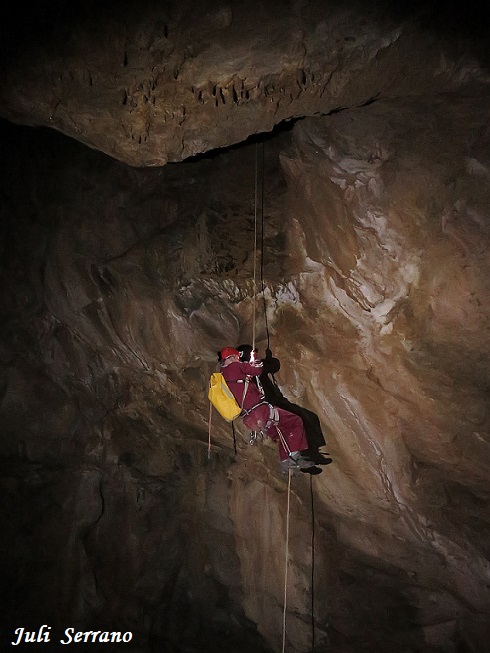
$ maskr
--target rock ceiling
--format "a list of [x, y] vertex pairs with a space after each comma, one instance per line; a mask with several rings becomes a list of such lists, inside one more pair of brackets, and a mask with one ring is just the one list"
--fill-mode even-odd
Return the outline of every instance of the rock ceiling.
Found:
[[276, 378], [287, 398], [316, 415], [334, 461], [317, 476], [294, 475], [291, 490], [287, 611], [287, 652], [484, 652], [490, 639], [489, 489], [490, 285], [490, 121], [488, 55], [476, 22], [469, 28], [462, 11], [447, 24], [457, 5], [408, 5], [402, 13], [387, 3], [284, 2], [200, 3], [87, 3], [68, 10], [63, 2], [21, 11], [3, 24], [0, 86], [2, 234], [1, 418], [2, 636], [12, 638], [15, 628], [51, 624], [54, 641], [66, 627], [134, 633], [127, 650], [207, 653], [219, 647], [231, 653], [282, 650], [287, 489], [272, 441], [250, 447], [245, 427], [238, 425], [236, 451], [228, 425], [213, 417], [211, 457], [207, 459], [207, 384], [219, 348], [252, 338], [255, 214], [264, 214], [258, 243], [263, 259], [256, 325], [258, 347], [264, 352], [268, 335], [282, 366]]
[[7, 35], [1, 85], [1, 115], [17, 122], [49, 126], [132, 166], [156, 166], [245, 140], [251, 134], [266, 132], [282, 121], [359, 106], [381, 97], [398, 97], [448, 92], [483, 76], [471, 50], [455, 50], [447, 35], [430, 28], [443, 22], [454, 6], [439, 18], [440, 8], [401, 17], [389, 3], [330, 3], [305, 1], [244, 3], [188, 2], [174, 3], [140, 3], [130, 7], [120, 3], [91, 3], [67, 10], [60, 2], [51, 10], [16, 17], [16, 23], [29, 22], [19, 36]]

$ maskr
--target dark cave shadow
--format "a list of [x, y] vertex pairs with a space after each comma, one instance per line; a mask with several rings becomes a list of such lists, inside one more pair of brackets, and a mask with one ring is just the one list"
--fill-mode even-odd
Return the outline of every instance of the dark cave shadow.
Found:
[[[286, 133], [291, 132], [296, 123], [304, 119], [301, 117], [293, 117], [281, 121], [272, 127], [269, 131], [256, 133], [252, 134], [240, 142], [225, 146], [219, 147], [187, 157], [185, 162], [197, 162], [205, 160], [212, 160], [226, 153], [235, 151], [254, 144], [263, 146], [268, 142], [275, 139], [279, 136]], [[170, 162], [165, 165], [170, 166], [180, 165], [181, 162]]]

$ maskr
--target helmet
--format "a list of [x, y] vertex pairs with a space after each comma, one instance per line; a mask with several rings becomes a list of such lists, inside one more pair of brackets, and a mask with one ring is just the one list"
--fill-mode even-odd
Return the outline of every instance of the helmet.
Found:
[[240, 355], [240, 361], [245, 362], [249, 362], [251, 358], [252, 351], [257, 352], [251, 345], [245, 344], [246, 345], [241, 345], [237, 347], [237, 349]]
[[231, 347], [227, 347], [221, 350], [221, 360], [224, 360], [223, 361], [227, 358], [231, 356], [239, 356], [239, 351]]

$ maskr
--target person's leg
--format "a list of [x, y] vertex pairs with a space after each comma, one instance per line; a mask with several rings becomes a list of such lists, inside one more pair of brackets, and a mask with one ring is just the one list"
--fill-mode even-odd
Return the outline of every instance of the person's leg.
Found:
[[[308, 446], [304, 430], [304, 426], [300, 417], [282, 409], [278, 408], [279, 418], [278, 428], [283, 437], [279, 437], [278, 445], [279, 447], [279, 455], [281, 460], [288, 458], [290, 453], [300, 452], [306, 450]], [[271, 431], [275, 428], [272, 426]]]

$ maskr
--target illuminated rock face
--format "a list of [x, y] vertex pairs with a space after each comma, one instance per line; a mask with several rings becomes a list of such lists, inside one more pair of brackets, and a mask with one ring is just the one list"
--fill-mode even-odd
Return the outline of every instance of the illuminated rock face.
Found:
[[[481, 81], [482, 72], [474, 53], [481, 54], [474, 38], [466, 39], [465, 51], [451, 32], [458, 19], [458, 8], [412, 3], [394, 7], [393, 3], [376, 0], [368, 4], [351, 0], [339, 3], [316, 0], [259, 0], [255, 3], [203, 1], [158, 2], [147, 0], [134, 3], [80, 1], [67, 7], [56, 0], [48, 0], [29, 11], [22, 5], [9, 21], [8, 12], [4, 17], [0, 42], [0, 116], [24, 124], [49, 126], [132, 166], [159, 166], [220, 147], [242, 142], [252, 134], [268, 132], [282, 121], [360, 106], [380, 97], [407, 97], [453, 91], [473, 81]], [[480, 27], [483, 39], [487, 33]]]
[[[317, 414], [333, 461], [319, 476], [295, 475], [291, 482], [287, 611], [288, 651], [356, 651], [481, 651], [490, 634], [489, 510], [489, 211], [490, 205], [489, 104], [474, 60], [462, 82], [439, 61], [447, 93], [404, 92], [361, 106], [361, 81], [348, 84], [360, 97], [344, 111], [303, 119], [267, 139], [183, 163], [138, 170], [49, 131], [3, 126], [2, 211], [1, 449], [3, 619], [8, 633], [20, 625], [46, 623], [60, 631], [77, 623], [84, 630], [133, 631], [134, 650], [215, 651], [217, 638], [223, 651], [281, 651], [287, 514], [287, 478], [279, 474], [275, 444], [249, 446], [247, 430], [238, 425], [236, 455], [230, 427], [213, 415], [211, 457], [207, 455], [208, 422], [207, 384], [219, 347], [252, 341], [255, 213], [258, 221], [257, 289], [264, 291], [271, 348], [282, 364], [276, 379], [287, 398]], [[293, 101], [294, 111], [267, 120], [249, 96], [244, 119], [222, 124], [189, 109], [194, 152], [237, 141], [286, 117], [330, 111], [334, 106], [321, 104], [312, 87]], [[143, 166], [189, 155], [180, 130], [167, 128], [156, 159], [148, 143], [124, 145], [115, 122], [87, 122], [81, 140], [108, 152], [107, 141], [115, 141], [114, 157]], [[195, 19], [196, 25], [225, 31], [238, 14], [226, 6]], [[87, 117], [76, 88], [47, 89], [65, 94], [77, 125]], [[255, 304], [257, 345], [263, 354], [268, 341], [261, 294]], [[45, 123], [35, 91], [22, 119]], [[192, 68], [210, 59], [211, 45], [186, 63]], [[411, 71], [422, 80], [433, 74], [414, 58]], [[271, 65], [276, 41], [259, 41]], [[209, 108], [204, 92], [190, 101]], [[278, 32], [281, 66], [286, 55]], [[242, 45], [232, 42], [229, 61]]]

